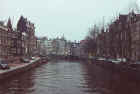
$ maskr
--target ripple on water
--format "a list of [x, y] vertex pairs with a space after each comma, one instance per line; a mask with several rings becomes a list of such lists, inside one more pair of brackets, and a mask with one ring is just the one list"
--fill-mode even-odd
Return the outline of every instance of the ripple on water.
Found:
[[[36, 68], [30, 72], [25, 73], [20, 76], [15, 77], [13, 80], [9, 81], [8, 81], [0, 86], [0, 94], [117, 94], [112, 91], [107, 88], [109, 88], [114, 85], [109, 81], [112, 80], [110, 74], [104, 70], [98, 67], [94, 66], [94, 69], [91, 65], [89, 66], [85, 65], [87, 64], [68, 62], [62, 62], [60, 61], [56, 63], [54, 62], [50, 62], [41, 66]], [[117, 86], [119, 84], [116, 84], [116, 88]], [[111, 84], [111, 85], [109, 84], [110, 82]], [[121, 93], [124, 94], [126, 93]]]
[[73, 78], [72, 75], [64, 75], [64, 77], [62, 78], [67, 79], [72, 79]]

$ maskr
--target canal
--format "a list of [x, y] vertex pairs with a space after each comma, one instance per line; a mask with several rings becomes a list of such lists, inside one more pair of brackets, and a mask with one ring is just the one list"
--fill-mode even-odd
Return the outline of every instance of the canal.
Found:
[[90, 63], [85, 62], [73, 61], [51, 61], [38, 67], [28, 72], [17, 75], [11, 78], [5, 79], [5, 81], [1, 82], [0, 87], [0, 94], [140, 94], [140, 82], [132, 79], [134, 77], [130, 77], [124, 74], [115, 72]]

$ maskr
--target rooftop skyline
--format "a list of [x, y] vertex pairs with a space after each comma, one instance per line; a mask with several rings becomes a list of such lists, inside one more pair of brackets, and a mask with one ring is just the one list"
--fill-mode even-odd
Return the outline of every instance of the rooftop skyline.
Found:
[[55, 38], [58, 36], [65, 36], [67, 40], [82, 40], [87, 35], [89, 28], [91, 28], [95, 23], [99, 24], [103, 21], [103, 17], [104, 17], [105, 23], [109, 21], [114, 17], [120, 13], [126, 13], [128, 9], [128, 6], [132, 4], [133, 2], [137, 2], [138, 3], [140, 1], [132, 0], [116, 0], [118, 1], [110, 0], [105, 1], [97, 0], [49, 0], [35, 0], [37, 1], [31, 0], [26, 0], [22, 1], [16, 0], [2, 0], [2, 4], [0, 7], [1, 14], [0, 15], [0, 20], [7, 21], [10, 16], [11, 19], [14, 27], [16, 27], [17, 22], [20, 16], [22, 15], [32, 22], [35, 23], [36, 31], [36, 35], [39, 36], [46, 36], [49, 38]]

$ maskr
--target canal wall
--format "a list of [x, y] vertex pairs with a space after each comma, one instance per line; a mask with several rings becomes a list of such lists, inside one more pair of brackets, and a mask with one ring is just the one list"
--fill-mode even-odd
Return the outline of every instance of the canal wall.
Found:
[[4, 70], [0, 72], [0, 80], [3, 80], [9, 77], [11, 77], [20, 73], [23, 73], [34, 68], [38, 66], [42, 63], [41, 60], [42, 59], [39, 59], [35, 60], [31, 60], [30, 63], [25, 63], [27, 64], [20, 65], [16, 67], [8, 69], [9, 70]]

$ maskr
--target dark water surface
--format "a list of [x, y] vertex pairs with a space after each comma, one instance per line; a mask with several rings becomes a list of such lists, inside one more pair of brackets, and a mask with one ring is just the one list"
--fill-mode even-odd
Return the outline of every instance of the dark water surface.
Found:
[[15, 75], [15, 77], [9, 78], [2, 82], [0, 82], [0, 94], [140, 94], [140, 82], [138, 79], [137, 81], [133, 79], [127, 75], [121, 73], [117, 73], [110, 70], [101, 68], [101, 67], [94, 64], [88, 64], [85, 62], [80, 62], [74, 61], [76, 62], [64, 61], [58, 61], [52, 62], [52, 61], [45, 64], [44, 64], [26, 73], [18, 75]]

